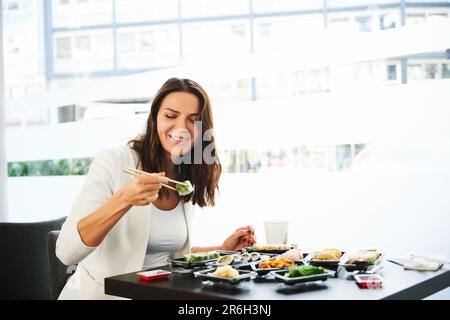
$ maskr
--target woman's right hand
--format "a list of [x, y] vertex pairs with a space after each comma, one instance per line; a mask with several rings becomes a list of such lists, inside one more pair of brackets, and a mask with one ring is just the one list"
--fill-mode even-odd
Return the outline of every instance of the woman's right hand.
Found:
[[134, 179], [122, 187], [119, 191], [120, 199], [125, 202], [129, 206], [144, 206], [149, 204], [153, 202], [158, 199], [159, 191], [161, 187], [161, 183], [167, 183], [168, 181], [163, 171], [152, 176], [146, 175], [139, 175]]

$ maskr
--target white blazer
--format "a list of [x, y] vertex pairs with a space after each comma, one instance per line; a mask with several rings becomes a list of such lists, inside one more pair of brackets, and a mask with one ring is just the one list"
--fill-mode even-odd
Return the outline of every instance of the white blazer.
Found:
[[[138, 156], [136, 152], [127, 146], [114, 149], [107, 149], [99, 153], [92, 163], [81, 191], [75, 200], [70, 213], [62, 227], [56, 246], [56, 255], [66, 266], [78, 264], [78, 267], [61, 292], [59, 299], [113, 299], [118, 298], [104, 294], [104, 278], [112, 276], [142, 270], [149, 238], [150, 220], [150, 206], [133, 206], [110, 231], [100, 245], [93, 247], [86, 246], [81, 239], [77, 227], [79, 221], [100, 207], [115, 192], [133, 178], [120, 171], [125, 168], [136, 168]], [[184, 210], [187, 227], [187, 240], [182, 249], [170, 256], [174, 257], [180, 257], [190, 252], [193, 209], [192, 202], [185, 202]]]

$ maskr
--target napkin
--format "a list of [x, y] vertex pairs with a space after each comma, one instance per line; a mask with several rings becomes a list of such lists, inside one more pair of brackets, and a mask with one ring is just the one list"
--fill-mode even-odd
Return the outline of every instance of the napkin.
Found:
[[404, 258], [406, 257], [389, 259], [390, 261], [403, 266], [405, 270], [431, 271], [436, 271], [440, 269], [444, 265], [437, 261], [433, 260], [433, 259], [445, 260], [447, 256], [429, 256], [431, 259], [427, 259], [427, 257], [418, 257], [411, 255], [410, 257]]

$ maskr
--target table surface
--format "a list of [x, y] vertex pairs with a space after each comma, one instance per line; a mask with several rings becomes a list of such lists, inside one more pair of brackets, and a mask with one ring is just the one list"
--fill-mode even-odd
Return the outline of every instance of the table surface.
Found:
[[[375, 289], [361, 289], [357, 286], [351, 273], [343, 269], [338, 272], [336, 278], [330, 278], [325, 281], [319, 281], [293, 285], [286, 285], [275, 280], [256, 279], [243, 282], [237, 286], [233, 285], [204, 282], [190, 273], [172, 273], [169, 278], [150, 281], [140, 281], [137, 272], [110, 277], [105, 279], [105, 293], [111, 295], [133, 299], [212, 299], [245, 300], [285, 300], [308, 299], [315, 300], [352, 299], [367, 300], [390, 299], [422, 299], [450, 286], [450, 270], [443, 268], [435, 272], [429, 272], [404, 270], [403, 267], [385, 260], [381, 263], [384, 268], [377, 272], [384, 280], [383, 287]], [[168, 265], [160, 268], [169, 270]]]

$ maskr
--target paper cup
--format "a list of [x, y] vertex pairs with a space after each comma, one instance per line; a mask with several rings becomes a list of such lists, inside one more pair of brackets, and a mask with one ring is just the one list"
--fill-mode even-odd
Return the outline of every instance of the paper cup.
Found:
[[264, 223], [267, 244], [287, 244], [288, 238], [288, 220], [265, 220]]

